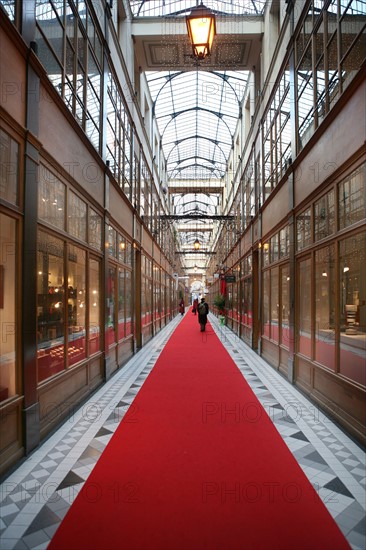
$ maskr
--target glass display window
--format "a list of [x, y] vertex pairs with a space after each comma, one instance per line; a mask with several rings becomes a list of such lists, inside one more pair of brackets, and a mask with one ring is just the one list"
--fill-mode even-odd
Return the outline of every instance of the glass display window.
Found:
[[290, 281], [289, 266], [285, 265], [280, 267], [280, 283], [281, 287], [280, 298], [281, 326], [281, 336], [280, 341], [282, 346], [289, 348], [290, 338], [290, 328], [289, 324], [290, 316]]
[[86, 300], [87, 295], [86, 290], [86, 255], [85, 251], [75, 246], [69, 245], [68, 254], [68, 283], [67, 300], [68, 322], [68, 366], [72, 366], [86, 357], [86, 311], [87, 307]]
[[340, 363], [339, 372], [348, 378], [365, 386], [366, 382], [366, 266], [365, 256], [366, 246], [366, 231], [355, 236], [342, 240], [339, 245], [339, 279], [340, 334]]
[[101, 347], [101, 314], [100, 291], [100, 276], [101, 270], [100, 265], [100, 261], [90, 258], [89, 261], [89, 356], [99, 351]]
[[116, 297], [116, 289], [117, 283], [116, 278], [117, 272], [116, 267], [112, 266], [108, 267], [107, 281], [107, 285], [106, 308], [107, 308], [106, 319], [105, 335], [107, 346], [108, 347], [114, 344], [116, 340]]
[[37, 270], [37, 339], [38, 343], [37, 347], [38, 383], [63, 370], [65, 366], [65, 309], [64, 264], [64, 242], [39, 230], [38, 239]]
[[297, 327], [298, 341], [297, 350], [303, 355], [310, 358], [311, 356], [311, 257], [299, 262], [298, 267], [298, 304]]
[[0, 217], [0, 319], [1, 330], [0, 351], [0, 402], [16, 395], [17, 391], [16, 367], [17, 359], [17, 339], [16, 335], [17, 319], [16, 313], [17, 309], [17, 251], [17, 221], [1, 212]]
[[335, 283], [335, 246], [332, 245], [315, 252], [315, 360], [325, 366], [333, 370], [336, 370], [335, 343], [335, 324], [336, 306]]
[[125, 298], [126, 294], [125, 289], [125, 271], [123, 268], [119, 268], [118, 271], [118, 339], [120, 340], [125, 337]]

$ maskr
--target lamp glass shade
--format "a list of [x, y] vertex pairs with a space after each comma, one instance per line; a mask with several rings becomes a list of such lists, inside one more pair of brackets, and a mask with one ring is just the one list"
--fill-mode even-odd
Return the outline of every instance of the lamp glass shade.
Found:
[[198, 239], [195, 240], [193, 245], [195, 250], [199, 250], [200, 248], [200, 243]]
[[193, 54], [196, 58], [203, 59], [211, 53], [212, 45], [216, 31], [215, 16], [211, 11], [202, 4], [200, 6], [193, 8], [189, 16], [186, 17], [187, 28], [193, 51]]

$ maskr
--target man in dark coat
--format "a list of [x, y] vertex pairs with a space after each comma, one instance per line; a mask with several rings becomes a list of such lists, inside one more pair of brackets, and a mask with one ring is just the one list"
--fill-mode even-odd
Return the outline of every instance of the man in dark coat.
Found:
[[198, 306], [198, 321], [200, 325], [200, 330], [201, 332], [205, 331], [205, 327], [207, 322], [207, 316], [209, 312], [209, 307], [204, 298], [203, 299], [202, 297], [201, 302]]

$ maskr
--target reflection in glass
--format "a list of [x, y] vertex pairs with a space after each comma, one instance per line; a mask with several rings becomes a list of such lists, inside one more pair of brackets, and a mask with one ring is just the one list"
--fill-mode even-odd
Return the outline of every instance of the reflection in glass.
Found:
[[125, 272], [123, 268], [119, 268], [118, 273], [118, 340], [124, 339], [125, 335], [125, 277]]
[[365, 259], [366, 243], [366, 232], [362, 233], [340, 242], [339, 257], [340, 297], [339, 296], [340, 312], [340, 373], [354, 381], [366, 386], [366, 263]]
[[289, 292], [289, 285], [290, 281], [289, 270], [289, 266], [288, 265], [281, 267], [281, 344], [287, 348], [289, 348], [290, 337], [289, 320], [290, 309]]
[[74, 236], [86, 242], [86, 229], [87, 207], [85, 202], [79, 198], [76, 194], [69, 190], [68, 198], [69, 196], [68, 205], [69, 233]]
[[268, 270], [263, 273], [263, 324], [262, 328], [264, 336], [270, 337], [270, 279], [270, 271]]
[[365, 218], [366, 216], [366, 164], [364, 163], [344, 180], [339, 185], [339, 223], [340, 229], [342, 229]]
[[92, 355], [100, 350], [100, 334], [101, 330], [100, 321], [100, 278], [100, 262], [91, 258], [89, 261], [89, 355]]
[[70, 366], [85, 358], [86, 354], [85, 338], [86, 332], [86, 268], [85, 251], [74, 246], [70, 246], [68, 256], [68, 290], [67, 299], [68, 321], [68, 365]]
[[64, 369], [64, 340], [65, 300], [64, 273], [64, 244], [61, 240], [39, 231], [38, 240], [37, 269], [37, 303], [38, 369], [38, 383], [46, 379]]
[[42, 165], [40, 165], [39, 176], [38, 213], [39, 218], [48, 223], [60, 229], [64, 229], [65, 221], [65, 186], [55, 175]]
[[17, 221], [3, 214], [0, 214], [0, 324], [2, 331], [2, 335], [0, 343], [0, 402], [3, 401], [16, 394], [16, 324], [17, 291], [16, 287], [17, 281], [16, 261], [17, 239]]
[[308, 357], [311, 357], [311, 258], [299, 262], [298, 307], [298, 351], [302, 354]]
[[314, 208], [314, 234], [315, 240], [319, 240], [328, 236], [333, 233], [335, 229], [335, 224], [334, 191], [333, 189], [325, 195], [315, 203]]
[[271, 305], [271, 309], [270, 313], [271, 319], [271, 339], [277, 342], [279, 341], [279, 291], [278, 272], [278, 268], [271, 269], [271, 300], [270, 298]]
[[106, 323], [106, 333], [105, 335], [107, 346], [111, 346], [115, 342], [116, 338], [116, 330], [115, 307], [115, 302], [116, 280], [116, 267], [108, 267], [107, 285], [107, 289], [106, 306], [107, 310]]
[[19, 151], [19, 144], [4, 131], [0, 128], [0, 198], [5, 200], [15, 205], [18, 205], [18, 173]]
[[329, 368], [335, 370], [336, 361], [335, 360], [335, 249], [333, 245], [315, 252], [315, 357], [316, 361]]

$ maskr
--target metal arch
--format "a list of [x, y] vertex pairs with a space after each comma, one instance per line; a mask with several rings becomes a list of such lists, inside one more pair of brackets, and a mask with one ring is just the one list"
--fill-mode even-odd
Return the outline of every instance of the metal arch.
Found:
[[188, 201], [182, 204], [178, 204], [174, 205], [176, 206], [175, 210], [177, 213], [183, 209], [186, 206], [190, 204], [201, 204], [207, 207], [206, 211], [201, 208], [196, 209], [194, 208], [188, 209], [188, 210], [184, 212], [184, 214], [188, 214], [192, 213], [202, 212], [202, 214], [207, 214], [207, 210], [215, 210], [216, 206], [212, 204], [208, 204], [202, 201], [196, 200], [195, 201], [191, 200], [193, 201]]
[[178, 168], [175, 168], [171, 171], [175, 171], [178, 173], [177, 174], [189, 168], [194, 167], [199, 167], [204, 169], [213, 174], [217, 170], [220, 175], [220, 179], [222, 176], [222, 175], [217, 167], [213, 167], [211, 168], [202, 164], [197, 164], [191, 164], [187, 166]]
[[[224, 115], [223, 113], [219, 113], [206, 109], [197, 106], [182, 111], [170, 114], [170, 119], [167, 123], [163, 131], [162, 130], [161, 138], [163, 139], [164, 134], [166, 130], [170, 123], [174, 121], [182, 114], [192, 111], [196, 111], [196, 112], [200, 111], [209, 113], [215, 116], [223, 122], [227, 129], [231, 138], [231, 143], [233, 140], [233, 134], [231, 134], [231, 130], [226, 122], [223, 118], [224, 116], [228, 116], [232, 118], [238, 118], [231, 115]], [[163, 115], [166, 116], [168, 115]], [[163, 117], [158, 117], [161, 118]]]
[[158, 92], [152, 106], [152, 113], [154, 117], [155, 115], [155, 108], [160, 94], [165, 86], [166, 85], [172, 81], [175, 77], [179, 76], [184, 73], [186, 72], [184, 71], [177, 71], [177, 72], [167, 75], [169, 76], [158, 77], [160, 78], [164, 78], [165, 80]]
[[[182, 139], [170, 142], [165, 143], [165, 146], [170, 145], [168, 144], [172, 143], [177, 146], [178, 146], [185, 141], [190, 140], [196, 140], [196, 142], [199, 140], [204, 140], [209, 141], [209, 142], [214, 144], [221, 152], [226, 161], [228, 160], [223, 150], [219, 144], [220, 142], [217, 140], [203, 136], [198, 135], [196, 134], [197, 135], [187, 137]], [[166, 160], [168, 164], [169, 161], [170, 154], [175, 150], [174, 146], [169, 153]], [[231, 147], [231, 144], [227, 144], [227, 145]]]
[[[171, 161], [171, 163], [176, 165], [177, 166], [186, 161], [188, 161], [194, 159], [200, 159], [209, 163], [213, 165], [218, 165], [222, 164], [226, 166], [226, 162], [218, 161], [204, 157], [200, 155], [194, 155], [192, 156], [183, 158], [183, 159], [175, 161]], [[167, 165], [169, 164], [168, 162]]]

